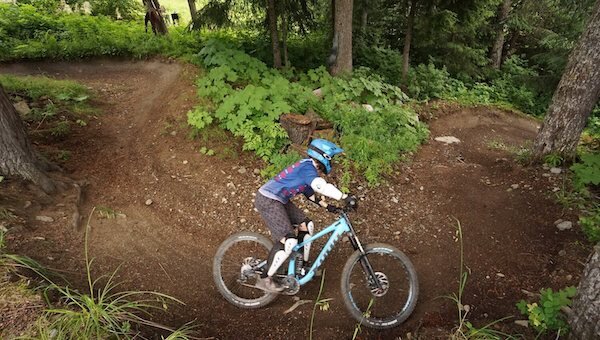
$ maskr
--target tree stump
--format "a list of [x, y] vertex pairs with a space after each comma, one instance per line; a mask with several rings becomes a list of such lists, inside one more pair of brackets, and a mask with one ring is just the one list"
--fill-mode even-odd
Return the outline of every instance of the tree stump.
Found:
[[307, 143], [309, 138], [316, 127], [316, 122], [309, 117], [304, 115], [298, 114], [289, 113], [281, 116], [280, 121], [281, 126], [285, 129], [292, 143], [302, 145]]

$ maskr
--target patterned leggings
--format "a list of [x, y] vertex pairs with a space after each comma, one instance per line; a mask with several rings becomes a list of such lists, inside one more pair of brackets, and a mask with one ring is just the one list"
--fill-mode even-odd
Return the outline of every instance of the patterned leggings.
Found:
[[306, 217], [303, 211], [298, 208], [291, 202], [284, 204], [276, 200], [268, 198], [258, 192], [255, 199], [255, 206], [271, 232], [271, 236], [274, 242], [278, 242], [288, 234], [294, 233], [294, 225], [298, 225], [305, 221]]

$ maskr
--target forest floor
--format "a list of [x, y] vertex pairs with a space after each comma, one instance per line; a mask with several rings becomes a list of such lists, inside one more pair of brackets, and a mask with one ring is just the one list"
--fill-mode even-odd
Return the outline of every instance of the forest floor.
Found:
[[[96, 60], [81, 62], [33, 62], [0, 66], [0, 73], [41, 75], [78, 81], [92, 89], [99, 112], [86, 126], [77, 128], [64, 140], [50, 140], [39, 147], [70, 151], [70, 158], [61, 164], [68, 176], [88, 182], [82, 207], [86, 219], [94, 206], [116, 214], [116, 218], [91, 215], [89, 244], [94, 276], [111, 273], [120, 266], [116, 279], [123, 282], [121, 289], [161, 291], [185, 302], [185, 306], [173, 306], [154, 320], [176, 327], [195, 319], [199, 336], [221, 339], [307, 339], [313, 304], [304, 304], [290, 313], [282, 313], [296, 302], [293, 297], [281, 296], [265, 309], [243, 310], [230, 305], [219, 294], [213, 282], [211, 267], [216, 248], [228, 235], [241, 230], [253, 230], [268, 234], [253, 207], [253, 195], [264, 180], [256, 171], [264, 164], [250, 153], [241, 151], [241, 142], [218, 129], [208, 129], [198, 138], [190, 140], [185, 113], [199, 102], [194, 85], [199, 70], [191, 66], [157, 60], [143, 61]], [[356, 180], [349, 189], [361, 198], [360, 209], [351, 215], [363, 243], [387, 242], [404, 251], [414, 263], [420, 280], [420, 298], [414, 314], [400, 327], [383, 331], [363, 329], [359, 338], [376, 339], [404, 338], [408, 334], [447, 334], [458, 323], [456, 306], [442, 296], [457, 293], [460, 255], [456, 234], [459, 219], [464, 234], [464, 258], [469, 274], [463, 301], [472, 308], [467, 318], [477, 326], [507, 316], [515, 317], [499, 324], [499, 328], [528, 335], [532, 331], [514, 325], [514, 319], [522, 319], [514, 304], [526, 296], [522, 291], [538, 292], [543, 287], [561, 288], [578, 283], [587, 250], [578, 227], [560, 232], [555, 225], [557, 219], [576, 221], [576, 213], [556, 203], [555, 192], [563, 188], [565, 174], [552, 174], [546, 167], [522, 167], [515, 159], [514, 150], [532, 141], [540, 122], [489, 107], [463, 108], [441, 102], [420, 108], [421, 116], [428, 119], [431, 137], [410, 160], [398, 165], [382, 185], [372, 188]], [[7, 233], [8, 251], [29, 256], [65, 275], [77, 288], [86, 288], [83, 230], [73, 230], [67, 195], [49, 203], [19, 181], [5, 179], [1, 184], [0, 206], [12, 209], [24, 222]], [[356, 322], [345, 309], [339, 290], [340, 272], [352, 248], [342, 241], [325, 262], [326, 275], [323, 298], [333, 298], [329, 311], [316, 311], [315, 327], [317, 339], [352, 338]], [[335, 217], [299, 202], [316, 221], [317, 228], [326, 226]], [[315, 299], [319, 289], [318, 278], [298, 294], [301, 299]], [[462, 142], [448, 145], [433, 139], [439, 136], [455, 136]], [[198, 152], [201, 146], [216, 151], [213, 157]], [[36, 216], [52, 216], [53, 222], [38, 221]], [[334, 171], [332, 182], [342, 174]]]

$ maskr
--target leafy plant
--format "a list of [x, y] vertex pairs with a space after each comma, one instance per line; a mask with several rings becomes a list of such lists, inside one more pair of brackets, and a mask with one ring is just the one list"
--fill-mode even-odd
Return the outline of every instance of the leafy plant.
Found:
[[584, 234], [589, 241], [594, 244], [600, 242], [600, 206], [596, 206], [592, 211], [587, 214], [583, 215], [579, 217], [579, 224], [581, 227]]
[[572, 297], [576, 295], [576, 287], [568, 287], [555, 292], [550, 288], [541, 290], [539, 303], [537, 302], [529, 303], [523, 299], [516, 305], [521, 313], [528, 316], [529, 322], [533, 327], [541, 333], [546, 333], [549, 331], [556, 331], [559, 336], [568, 333], [568, 325], [563, 314], [561, 313], [561, 309], [565, 307], [570, 306]]
[[97, 210], [100, 217], [103, 218], [108, 219], [112, 219], [116, 218], [118, 213], [113, 209], [108, 207], [100, 206], [95, 208]]
[[561, 165], [564, 161], [563, 157], [559, 154], [555, 153], [549, 153], [551, 154], [547, 154], [544, 158], [544, 163], [552, 167], [556, 167]]
[[320, 285], [319, 292], [313, 306], [310, 323], [309, 330], [309, 339], [313, 340], [313, 332], [314, 320], [316, 313], [317, 306], [321, 311], [325, 311], [329, 310], [329, 302], [334, 299], [331, 298], [321, 299], [321, 297], [324, 285], [325, 274], [325, 270], [323, 270]]
[[575, 187], [579, 189], [583, 189], [587, 185], [600, 185], [600, 153], [585, 153], [580, 156], [581, 157], [581, 161], [572, 165], [570, 169], [574, 172], [574, 181]]

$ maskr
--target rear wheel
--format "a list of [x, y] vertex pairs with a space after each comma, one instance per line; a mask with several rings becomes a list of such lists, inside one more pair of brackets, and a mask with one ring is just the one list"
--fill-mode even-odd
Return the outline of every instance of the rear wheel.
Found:
[[269, 293], [254, 287], [260, 275], [260, 265], [266, 261], [270, 250], [272, 246], [272, 242], [265, 237], [259, 234], [251, 232], [241, 232], [231, 236], [222, 243], [216, 252], [213, 263], [213, 274], [214, 280], [219, 291], [229, 302], [239, 307], [250, 309], [263, 307], [275, 299], [277, 294]]
[[[342, 273], [341, 289], [345, 305], [353, 316], [364, 326], [382, 329], [396, 327], [406, 320], [415, 308], [418, 296], [418, 280], [415, 269], [407, 256], [397, 249], [389, 245], [383, 244], [372, 244], [365, 247], [365, 257], [360, 251], [356, 251], [347, 261]], [[372, 269], [375, 277], [379, 284], [369, 281], [366, 269], [369, 264]]]

